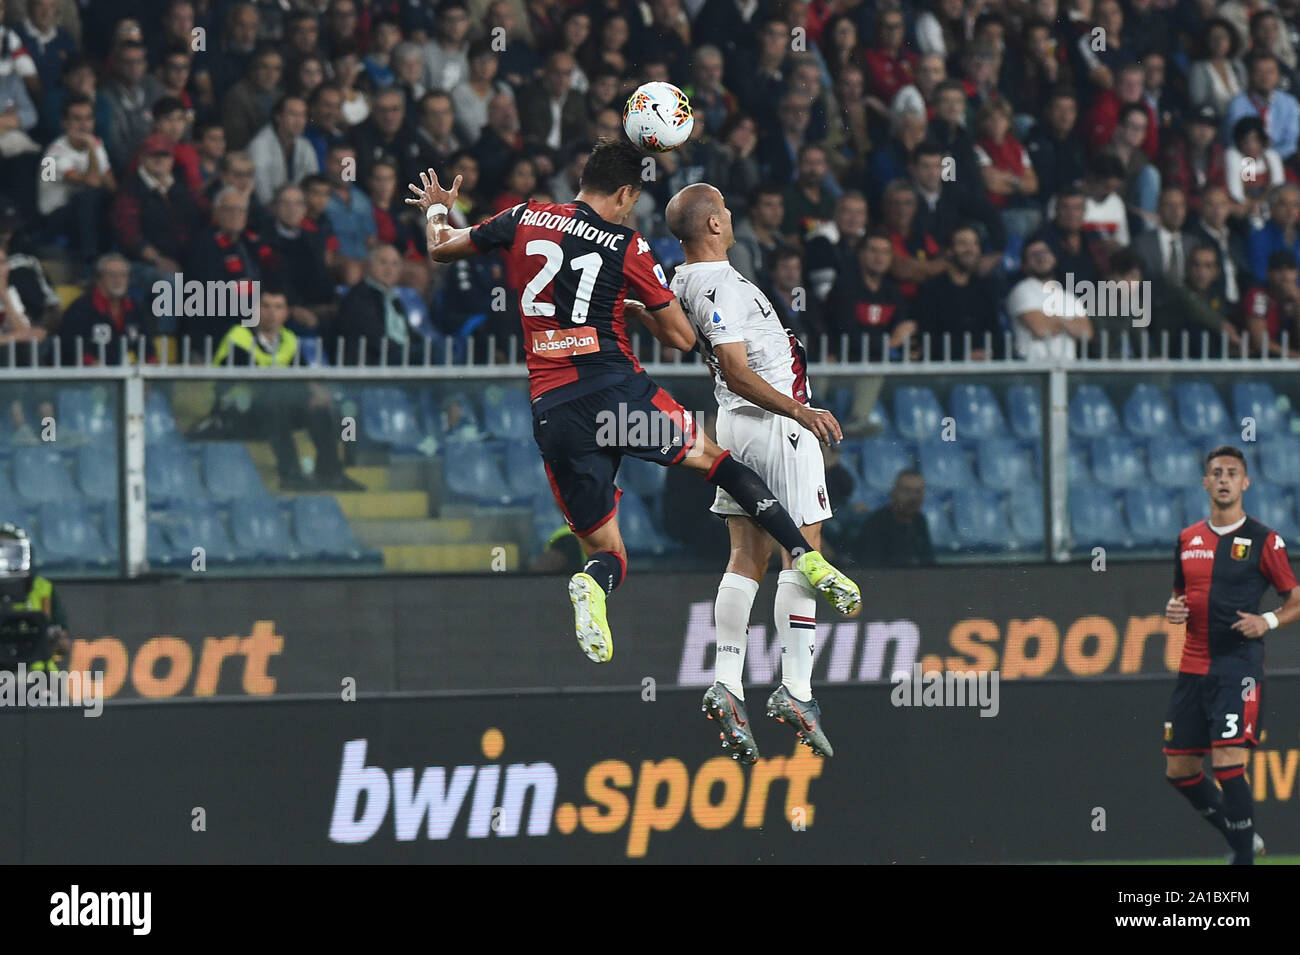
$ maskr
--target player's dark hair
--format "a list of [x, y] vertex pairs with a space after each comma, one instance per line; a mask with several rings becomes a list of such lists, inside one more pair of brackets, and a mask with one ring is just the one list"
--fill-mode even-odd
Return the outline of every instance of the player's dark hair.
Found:
[[1270, 254], [1267, 261], [1266, 272], [1271, 272], [1289, 269], [1296, 269], [1298, 266], [1294, 253], [1284, 249], [1280, 249]]
[[639, 192], [643, 185], [643, 162], [647, 155], [629, 141], [618, 139], [599, 139], [592, 151], [580, 179], [580, 189], [602, 195], [612, 195], [624, 186], [629, 186]]
[[864, 235], [861, 236], [854, 245], [854, 249], [855, 253], [861, 253], [872, 240], [878, 240], [885, 241], [892, 249], [893, 243], [892, 237], [887, 230], [879, 226], [869, 227]]
[[1086, 196], [1082, 190], [1076, 186], [1072, 185], [1060, 189], [1055, 195], [1055, 199], [1059, 208], [1060, 202], [1065, 199], [1072, 199], [1076, 198], [1086, 200]]
[[1205, 467], [1207, 471], [1212, 460], [1218, 457], [1230, 457], [1241, 461], [1243, 473], [1248, 473], [1248, 465], [1245, 457], [1242, 451], [1234, 446], [1224, 445], [1211, 450], [1207, 455], [1205, 462]]
[[1117, 250], [1110, 256], [1107, 265], [1107, 274], [1111, 276], [1122, 276], [1137, 271], [1139, 275], [1143, 272], [1141, 261], [1137, 254], [1130, 248], [1125, 247]]
[[300, 95], [293, 93], [288, 93], [281, 96], [274, 104], [272, 110], [272, 116], [278, 118], [282, 116], [288, 103], [295, 100], [303, 103], [304, 107], [308, 106], [306, 100]]
[[313, 173], [303, 177], [300, 181], [299, 184], [305, 194], [308, 189], [322, 185], [329, 189], [330, 183], [328, 179], [324, 174], [318, 173]]
[[72, 108], [84, 106], [89, 107], [93, 110], [94, 104], [91, 99], [83, 94], [74, 94], [66, 97], [63, 107], [62, 116], [65, 120]]
[[1142, 115], [1144, 119], [1149, 119], [1146, 105], [1139, 103], [1130, 103], [1122, 107], [1118, 114], [1118, 123], [1121, 127], [1126, 124], [1130, 116], [1137, 114]]
[[264, 298], [268, 296], [278, 296], [288, 298], [287, 292], [284, 286], [278, 283], [273, 283], [262, 280], [259, 290], [259, 298]]
[[913, 150], [909, 158], [909, 162], [916, 163], [922, 158], [932, 156], [942, 159], [945, 154], [943, 148], [933, 141], [929, 140], [925, 140], [918, 144]]

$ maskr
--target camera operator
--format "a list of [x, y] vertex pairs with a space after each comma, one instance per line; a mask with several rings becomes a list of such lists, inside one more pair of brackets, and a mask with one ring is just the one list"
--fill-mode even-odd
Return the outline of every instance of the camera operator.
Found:
[[[45, 577], [33, 574], [31, 546], [25, 530], [12, 523], [0, 524], [0, 638], [1, 648], [0, 667], [9, 669], [23, 663], [29, 672], [57, 672], [64, 668], [71, 649], [71, 642], [66, 629], [66, 615], [50, 581]], [[18, 625], [19, 621], [30, 621], [34, 617], [42, 621], [37, 631]]]

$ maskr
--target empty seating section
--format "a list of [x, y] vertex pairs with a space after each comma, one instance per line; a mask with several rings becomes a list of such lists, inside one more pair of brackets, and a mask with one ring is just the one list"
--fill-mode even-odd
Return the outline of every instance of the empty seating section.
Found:
[[[1246, 453], [1252, 484], [1245, 497], [1246, 511], [1288, 536], [1300, 527], [1300, 421], [1293, 421], [1290, 402], [1275, 386], [1244, 376], [1226, 383], [1177, 376], [1160, 384], [1111, 376], [1104, 385], [1071, 377], [1067, 403], [1069, 540], [1076, 555], [1098, 546], [1148, 555], [1169, 549], [1179, 528], [1208, 514], [1202, 482], [1204, 454], [1219, 444], [1234, 444]], [[868, 417], [870, 437], [851, 437], [839, 447], [838, 462], [854, 483], [849, 500], [832, 502], [836, 510], [870, 510], [884, 505], [899, 471], [918, 467], [926, 481], [925, 512], [938, 556], [1042, 554], [1044, 546], [1045, 381], [1007, 383], [983, 376], [920, 384], [905, 377], [886, 387], [869, 415], [854, 403], [853, 387], [840, 378], [825, 390], [824, 402], [842, 419]], [[380, 560], [378, 552], [362, 544], [348, 519], [362, 513], [329, 493], [276, 498], [265, 485], [248, 445], [235, 441], [186, 441], [166, 386], [149, 384], [145, 402], [147, 557], [154, 567], [185, 569], [201, 550], [207, 566]], [[430, 461], [442, 506], [526, 510], [524, 535], [535, 554], [562, 521], [533, 438], [528, 390], [520, 383], [397, 384], [389, 383], [339, 387], [356, 416], [359, 447], [394, 460]], [[43, 565], [68, 573], [113, 571], [119, 562], [119, 413], [112, 388], [96, 384], [60, 388], [55, 406], [59, 440], [22, 444], [11, 432], [0, 453], [0, 519], [27, 524]], [[622, 531], [632, 554], [661, 557], [678, 547], [664, 532], [666, 468], [624, 457], [618, 470]]]

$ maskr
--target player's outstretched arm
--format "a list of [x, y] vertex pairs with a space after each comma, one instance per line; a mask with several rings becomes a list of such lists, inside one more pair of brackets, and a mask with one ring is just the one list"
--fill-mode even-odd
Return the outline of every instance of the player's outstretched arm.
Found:
[[642, 302], [632, 299], [625, 299], [625, 313], [636, 316], [656, 339], [666, 346], [686, 351], [693, 349], [696, 342], [696, 336], [694, 328], [682, 309], [680, 303], [675, 299], [667, 305], [652, 312], [646, 309]]
[[839, 422], [831, 412], [809, 407], [779, 392], [749, 367], [746, 343], [737, 341], [714, 346], [714, 356], [728, 388], [731, 392], [765, 410], [791, 418], [816, 435], [819, 440], [828, 445], [841, 441], [843, 437]]
[[[434, 263], [449, 262], [475, 255], [478, 251], [469, 238], [470, 229], [457, 229], [450, 226], [446, 214], [456, 200], [462, 177], [458, 175], [449, 190], [441, 187], [435, 172], [430, 169], [420, 174], [421, 186], [407, 184], [415, 198], [407, 197], [406, 204], [416, 206], [427, 217], [426, 235], [429, 259]], [[437, 210], [430, 216], [429, 209]]]

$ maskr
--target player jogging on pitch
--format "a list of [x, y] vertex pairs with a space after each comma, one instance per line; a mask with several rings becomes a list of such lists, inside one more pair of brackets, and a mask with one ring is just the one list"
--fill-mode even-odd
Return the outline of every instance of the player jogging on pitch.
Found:
[[[684, 187], [665, 209], [669, 228], [681, 243], [687, 261], [676, 270], [671, 286], [698, 334], [703, 354], [713, 373], [718, 404], [717, 442], [757, 472], [784, 505], [814, 549], [820, 546], [820, 524], [831, 516], [819, 441], [841, 441], [841, 427], [832, 414], [811, 408], [804, 347], [781, 323], [765, 295], [730, 265], [726, 252], [734, 243], [731, 214], [720, 191], [704, 182]], [[726, 517], [730, 538], [730, 558], [715, 600], [717, 644], [716, 681], [704, 695], [703, 710], [719, 724], [723, 739], [743, 763], [754, 764], [760, 755], [745, 707], [742, 679], [750, 612], [771, 555], [771, 541], [721, 487], [710, 510]], [[767, 714], [794, 725], [798, 738], [820, 756], [833, 755], [810, 684], [815, 636], [816, 593], [784, 554], [773, 611], [782, 649], [782, 683], [767, 700]]]
[[[519, 290], [536, 441], [541, 452], [554, 495], [589, 558], [583, 570], [569, 579], [578, 643], [590, 659], [604, 663], [612, 658], [613, 642], [606, 615], [606, 598], [627, 576], [626, 550], [615, 518], [619, 493], [613, 482], [622, 456], [628, 454], [666, 466], [680, 464], [702, 472], [708, 481], [723, 489], [795, 558], [795, 567], [842, 612], [852, 614], [860, 608], [859, 588], [816, 553], [762, 479], [698, 431], [694, 417], [644, 373], [630, 347], [625, 328], [631, 312], [665, 345], [685, 350], [693, 348], [696, 336], [643, 237], [622, 224], [641, 193], [644, 154], [628, 141], [598, 142], [586, 164], [577, 197], [570, 203], [523, 202], [470, 229], [453, 229], [445, 214], [457, 197], [460, 177], [446, 190], [430, 169], [406, 201], [426, 212], [429, 256], [435, 264], [506, 248], [508, 284]], [[646, 422], [646, 428], [630, 427], [611, 440], [601, 421], [635, 419]]]
[[[1226, 838], [1232, 850], [1231, 864], [1249, 865], [1264, 846], [1254, 831], [1252, 793], [1245, 775], [1249, 747], [1256, 745], [1260, 737], [1264, 647], [1262, 637], [1271, 630], [1300, 618], [1300, 594], [1281, 536], [1243, 512], [1242, 494], [1250, 487], [1245, 458], [1239, 449], [1225, 445], [1208, 453], [1203, 484], [1210, 497], [1210, 517], [1184, 529], [1178, 537], [1173, 594], [1166, 606], [1167, 621], [1186, 624], [1186, 639], [1164, 731], [1168, 781]], [[1255, 613], [1269, 584], [1287, 599], [1277, 612]], [[1217, 786], [1202, 772], [1205, 753], [1210, 752]]]

